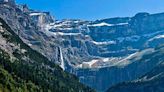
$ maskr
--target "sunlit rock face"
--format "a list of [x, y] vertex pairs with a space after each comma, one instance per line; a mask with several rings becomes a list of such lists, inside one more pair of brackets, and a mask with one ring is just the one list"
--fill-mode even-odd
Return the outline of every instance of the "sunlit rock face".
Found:
[[0, 0], [0, 3], [7, 3], [13, 5], [15, 5], [15, 0]]
[[29, 14], [30, 16], [36, 23], [39, 27], [44, 27], [45, 24], [52, 23], [54, 21], [52, 17], [52, 15], [51, 17], [49, 12], [36, 12], [34, 11]]
[[[78, 76], [81, 82], [99, 91], [105, 91], [111, 86], [121, 82], [135, 79], [141, 76], [151, 70], [155, 66], [155, 62], [134, 62], [139, 59], [145, 54], [152, 53], [154, 52], [153, 48], [159, 45], [164, 42], [164, 13], [156, 14], [140, 13], [132, 17], [118, 18], [114, 18], [92, 21], [87, 21], [75, 19], [56, 20], [47, 12], [42, 12], [29, 9], [27, 6], [12, 6], [8, 5], [0, 4], [0, 17], [2, 17], [21, 38], [27, 44], [41, 53], [53, 62], [59, 64], [64, 70], [72, 73]], [[141, 72], [140, 67], [142, 70]]]

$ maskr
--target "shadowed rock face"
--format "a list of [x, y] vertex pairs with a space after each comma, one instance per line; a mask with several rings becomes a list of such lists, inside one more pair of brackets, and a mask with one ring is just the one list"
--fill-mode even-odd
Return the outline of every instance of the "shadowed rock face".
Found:
[[[139, 13], [133, 17], [117, 18], [106, 19], [93, 21], [71, 20], [54, 21], [49, 14], [45, 15], [44, 12], [40, 12], [33, 10], [28, 10], [24, 11], [17, 6], [12, 6], [8, 5], [0, 4], [0, 17], [2, 17], [21, 38], [27, 44], [41, 53], [54, 63], [61, 64], [59, 48], [61, 49], [64, 63], [64, 69], [79, 76], [81, 82], [90, 86], [100, 91], [104, 91], [111, 86], [124, 81], [132, 80], [141, 76], [151, 70], [154, 66], [154, 62], [150, 62], [147, 67], [144, 63], [136, 63], [135, 59], [126, 57], [133, 56], [137, 52], [139, 52], [144, 49], [153, 48], [164, 42], [163, 36], [164, 34], [164, 13], [157, 14]], [[38, 21], [38, 16], [29, 16], [37, 12], [37, 13], [44, 15]], [[144, 67], [143, 71], [138, 70], [141, 66], [145, 66]], [[82, 65], [83, 66], [90, 69], [83, 69]], [[117, 67], [120, 65], [124, 65], [124, 67]], [[92, 63], [89, 61], [96, 61], [96, 62]], [[119, 61], [124, 61], [124, 63], [120, 63]], [[134, 72], [136, 68], [138, 72]], [[138, 53], [142, 56], [143, 53]], [[145, 54], [150, 52], [144, 52]], [[138, 55], [134, 57], [141, 56], [137, 54]], [[129, 62], [131, 61], [134, 62], [134, 63]]]
[[[130, 91], [135, 92], [163, 92], [164, 90], [163, 88], [164, 86], [163, 87], [164, 81], [164, 65], [163, 60], [164, 60], [163, 58], [159, 60], [162, 61], [154, 68], [152, 70], [141, 77], [135, 80], [128, 82], [121, 83], [112, 87], [107, 90], [107, 92], [125, 92], [129, 91], [132, 92]], [[156, 56], [157, 54], [159, 55], [163, 55], [159, 57], [162, 57], [164, 54], [164, 48], [162, 47], [157, 51]], [[156, 54], [152, 55], [149, 57], [157, 58], [159, 58], [154, 55]]]

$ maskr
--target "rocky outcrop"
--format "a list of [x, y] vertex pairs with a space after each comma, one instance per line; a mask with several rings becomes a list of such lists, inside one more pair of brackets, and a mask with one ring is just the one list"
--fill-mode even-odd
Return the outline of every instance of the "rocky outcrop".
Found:
[[37, 25], [38, 26], [42, 28], [44, 28], [44, 25], [47, 24], [54, 22], [54, 18], [53, 20], [52, 15], [51, 17], [49, 12], [37, 12], [34, 11], [30, 12], [29, 16], [30, 14], [30, 18], [34, 19], [33, 20]]
[[1, 5], [2, 4], [7, 3], [5, 4], [15, 5], [15, 0], [0, 0]]

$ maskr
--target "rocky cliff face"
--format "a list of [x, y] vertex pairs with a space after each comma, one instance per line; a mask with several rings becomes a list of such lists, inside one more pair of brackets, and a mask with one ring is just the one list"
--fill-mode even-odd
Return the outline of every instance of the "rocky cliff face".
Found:
[[[153, 48], [163, 43], [164, 39], [163, 38], [164, 28], [163, 23], [164, 19], [164, 15], [162, 14], [158, 14], [150, 15], [146, 13], [140, 13], [135, 16], [129, 20], [125, 23], [113, 24], [109, 24], [104, 22], [90, 26], [90, 33], [89, 33], [93, 40], [97, 42], [98, 50], [94, 50], [95, 52], [90, 54], [96, 56], [100, 56], [104, 58], [100, 59], [94, 59], [98, 62], [93, 64], [94, 68], [83, 70], [83, 69], [78, 71], [77, 74], [80, 78], [82, 82], [91, 86], [99, 91], [104, 91], [107, 87], [107, 85], [110, 86], [114, 85], [120, 82], [131, 80], [143, 75], [144, 74], [152, 69], [157, 62], [155, 61], [142, 63], [138, 63], [134, 60], [136, 56], [144, 54], [149, 53], [149, 55], [152, 51], [147, 50], [142, 52], [139, 51], [148, 48]], [[98, 66], [102, 68], [95, 69], [94, 67]], [[111, 43], [109, 44], [108, 42], [112, 42], [112, 45]], [[124, 67], [119, 67], [120, 65]]]
[[[75, 64], [73, 71], [73, 73], [77, 75], [83, 83], [88, 85], [100, 91], [104, 91], [110, 86], [114, 85], [120, 82], [131, 80], [143, 75], [152, 69], [158, 62], [136, 62], [136, 58], [138, 61], [141, 60], [136, 57], [142, 57], [142, 55], [147, 54], [154, 52], [154, 50], [148, 48], [153, 48], [163, 43], [164, 39], [163, 38], [164, 28], [163, 23], [164, 19], [163, 17], [163, 13], [159, 14], [155, 14], [151, 15], [147, 13], [140, 13], [131, 18], [117, 18], [111, 19], [101, 20], [90, 22], [86, 21], [86, 22], [71, 20], [58, 21], [57, 23], [52, 24], [47, 27], [50, 32], [51, 32], [59, 38], [63, 38], [63, 41], [67, 40], [68, 42], [66, 46], [65, 51], [70, 49], [66, 47], [74, 48], [71, 50], [75, 51], [75, 48], [79, 52], [79, 49], [81, 53], [78, 53], [76, 55], [72, 55], [69, 53], [65, 54], [69, 57], [80, 55], [83, 56], [85, 50], [88, 55], [83, 57], [89, 57], [87, 56], [91, 55], [91, 59], [87, 61], [81, 61], [80, 59], [81, 57], [72, 62], [73, 59], [67, 61]], [[71, 42], [77, 40], [77, 41], [73, 43]], [[117, 22], [111, 22], [115, 20]], [[82, 50], [81, 52], [81, 48], [85, 48]]]
[[41, 12], [31, 11], [30, 14], [29, 13], [31, 20], [32, 18], [35, 23], [36, 24], [38, 24], [36, 25], [42, 28], [43, 28], [45, 24], [48, 24], [54, 22], [54, 20], [50, 14], [49, 12]]
[[85, 92], [91, 92], [95, 91], [87, 87], [80, 83], [79, 82], [78, 78], [77, 78], [73, 75], [69, 74], [65, 72], [57, 65], [56, 65], [50, 61], [45, 57], [36, 51], [32, 49], [21, 40], [14, 32], [5, 22], [4, 20], [0, 18], [0, 76], [1, 74], [0, 81], [0, 91], [5, 92], [20, 92], [18, 91], [27, 92], [66, 92], [64, 91], [72, 92], [76, 92], [80, 91]]
[[163, 46], [160, 47], [156, 49], [156, 53], [155, 54], [151, 54], [147, 56], [150, 57], [154, 58], [155, 59], [150, 61], [156, 61], [156, 62], [160, 61], [156, 66], [156, 67], [151, 70], [151, 71], [147, 73], [143, 76], [139, 78], [138, 78], [135, 80], [128, 82], [121, 83], [112, 87], [107, 90], [107, 92], [125, 92], [129, 91], [136, 92], [152, 92], [150, 91], [157, 92], [162, 92], [164, 91], [163, 87], [164, 81], [164, 71], [163, 58], [159, 59], [161, 57], [163, 57], [164, 53], [164, 49]]
[[[43, 53], [45, 49], [45, 52], [47, 48], [42, 49], [44, 48], [41, 47], [47, 47], [49, 48], [50, 46], [51, 45], [46, 43], [48, 43], [47, 41], [49, 38], [45, 35], [41, 29], [41, 27], [36, 24], [40, 22], [38, 22], [36, 23], [35, 19], [32, 19], [34, 18], [30, 16], [31, 12], [35, 12], [32, 10], [31, 10], [26, 7], [20, 5], [18, 6], [12, 6], [8, 4], [0, 4], [0, 17], [4, 19], [9, 25], [16, 34], [20, 36], [23, 41], [33, 48], [39, 51], [44, 55], [48, 57], [50, 57], [49, 59], [49, 61], [51, 57], [53, 57], [48, 54], [48, 53]], [[29, 9], [27, 10], [25, 12], [24, 8]], [[48, 50], [52, 51], [54, 50], [50, 49]], [[49, 46], [45, 46], [48, 45], [49, 45]], [[50, 53], [52, 52], [48, 52]]]
[[[100, 91], [105, 91], [108, 87], [124, 81], [132, 80], [141, 76], [155, 67], [155, 62], [141, 63], [135, 62], [136, 56], [142, 56], [143, 52], [145, 54], [154, 52], [153, 48], [164, 42], [164, 13], [157, 14], [139, 13], [133, 17], [117, 18], [106, 19], [93, 21], [73, 20], [67, 20], [55, 21], [48, 13], [31, 10], [26, 7], [18, 6], [13, 6], [6, 4], [0, 4], [0, 17], [2, 17], [21, 38], [27, 44], [41, 53], [45, 56], [50, 60], [62, 66], [62, 68], [76, 75], [80, 78], [80, 81]], [[143, 71], [142, 71], [138, 68], [143, 68]], [[133, 71], [137, 70], [137, 72]]]

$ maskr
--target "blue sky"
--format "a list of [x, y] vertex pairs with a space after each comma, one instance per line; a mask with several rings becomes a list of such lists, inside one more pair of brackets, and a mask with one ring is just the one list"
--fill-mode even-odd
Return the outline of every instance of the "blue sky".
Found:
[[156, 13], [164, 12], [164, 0], [16, 0], [18, 4], [27, 4], [30, 8], [43, 11], [48, 11], [52, 13], [55, 17], [57, 19], [78, 19], [93, 20], [105, 18], [117, 17], [132, 16], [139, 12], [143, 12]]

